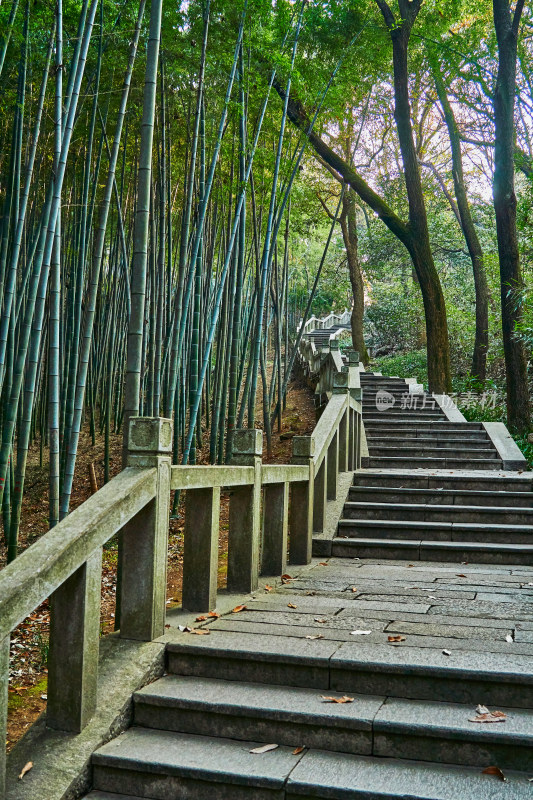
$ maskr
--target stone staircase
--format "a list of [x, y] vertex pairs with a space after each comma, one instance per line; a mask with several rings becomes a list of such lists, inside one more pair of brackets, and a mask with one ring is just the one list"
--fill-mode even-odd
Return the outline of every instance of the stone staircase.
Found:
[[[533, 620], [522, 609], [531, 591], [521, 587], [533, 578], [533, 570], [455, 566], [452, 570], [426, 563], [411, 570], [405, 561], [387, 565], [343, 559], [320, 563], [274, 593], [258, 594], [242, 613], [228, 615], [209, 624], [210, 636], [177, 635], [167, 647], [167, 674], [134, 695], [134, 726], [93, 755], [93, 789], [87, 800], [151, 800], [305, 798], [376, 800], [524, 800], [531, 797], [530, 773], [533, 769], [533, 647], [530, 623], [514, 620], [516, 615]], [[506, 714], [503, 724], [476, 724], [478, 703]], [[482, 770], [496, 766], [507, 776], [504, 782]], [[345, 703], [324, 702], [323, 697], [349, 698]], [[278, 745], [268, 752], [250, 752], [267, 744]], [[398, 645], [389, 641], [399, 630]], [[488, 600], [498, 591], [501, 602]], [[365, 635], [353, 635], [353, 630], [367, 630]]]
[[[500, 453], [482, 424], [453, 421], [437, 401], [415, 409], [402, 402], [410, 389], [404, 381], [363, 374], [363, 409], [369, 454], [366, 468], [355, 473], [339, 523], [329, 542], [319, 541], [322, 559], [300, 573], [246, 599], [240, 612], [198, 622], [210, 635], [192, 635], [171, 629], [166, 650], [166, 675], [134, 694], [132, 728], [99, 749], [92, 757], [93, 789], [86, 800], [241, 800], [324, 799], [333, 800], [525, 800], [532, 797], [533, 745], [533, 490], [531, 473], [506, 470]], [[477, 724], [478, 704], [505, 714], [500, 724]], [[393, 407], [379, 412], [375, 397], [381, 390], [395, 397]], [[345, 702], [324, 702], [324, 697], [344, 698]]]
[[306, 338], [313, 342], [317, 348], [324, 348], [328, 347], [332, 336], [336, 334], [340, 331], [346, 331], [350, 330], [350, 325], [334, 325], [328, 328], [316, 329], [306, 334]]

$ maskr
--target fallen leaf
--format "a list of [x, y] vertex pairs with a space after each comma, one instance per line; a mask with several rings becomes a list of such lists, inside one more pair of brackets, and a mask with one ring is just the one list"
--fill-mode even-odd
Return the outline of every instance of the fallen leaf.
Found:
[[199, 616], [194, 620], [197, 622], [205, 621], [208, 618], [205, 616]]
[[318, 617], [314, 618], [314, 621], [318, 623], [326, 623], [328, 622], [327, 618], [323, 618]]
[[368, 635], [372, 633], [372, 631], [370, 630], [354, 630], [356, 631], [352, 631], [350, 635]]
[[218, 612], [214, 611], [210, 611], [207, 616], [210, 618], [220, 618], [221, 615]]
[[251, 749], [249, 752], [253, 754], [262, 754], [276, 749], [280, 746], [277, 744], [265, 744], [267, 745], [260, 746], [256, 748]]
[[306, 746], [299, 746], [294, 750], [292, 754], [294, 755], [298, 755], [304, 751], [305, 747]]
[[443, 651], [442, 649], [442, 654], [448, 656], [452, 655], [450, 654], [452, 653], [448, 650], [444, 649]]
[[323, 639], [324, 637], [325, 636], [321, 634], [318, 634], [314, 635], [306, 635], [305, 638], [310, 640]]
[[314, 591], [307, 591], [306, 594], [306, 596], [315, 596], [316, 594], [316, 592]]
[[284, 574], [281, 576], [281, 580], [292, 580], [292, 576], [291, 576], [288, 574]]
[[414, 564], [408, 564], [407, 567], [410, 568], [414, 567]]
[[354, 593], [358, 591], [358, 588], [356, 587], [352, 587], [351, 589], [352, 593]]
[[505, 640], [509, 643], [513, 643], [514, 641], [512, 635], [508, 634], [510, 635], [506, 635]]
[[207, 628], [204, 629], [193, 629], [189, 631], [189, 633], [199, 635], [209, 635], [211, 631]]
[[469, 719], [470, 722], [481, 723], [494, 723], [505, 722], [507, 716], [504, 712], [498, 711], [488, 712], [480, 713], [474, 718]]
[[506, 781], [506, 777], [500, 768], [496, 766], [490, 766], [483, 770], [482, 769], [482, 774], [486, 774], [493, 775], [497, 777], [502, 781]]
[[406, 640], [406, 637], [401, 635], [395, 635], [391, 636], [388, 636], [388, 641], [391, 642], [401, 642]]
[[467, 576], [464, 574], [456, 574], [456, 577], [466, 578]]
[[238, 613], [243, 611], [246, 610], [247, 606], [245, 605], [237, 605], [232, 611], [232, 613]]
[[273, 587], [269, 585], [265, 585], [264, 587], [267, 592], [268, 592], [272, 591]]
[[33, 763], [34, 762], [30, 761], [26, 763], [22, 769], [22, 770], [18, 777], [20, 781], [33, 767]]
[[298, 608], [297, 607], [295, 604], [291, 603], [289, 603], [287, 607], [294, 609]]
[[489, 713], [489, 709], [484, 705], [479, 704], [476, 708], [476, 713], [480, 714], [484, 714]]
[[323, 702], [327, 702], [339, 704], [343, 704], [350, 703], [354, 701], [354, 697], [344, 696], [340, 697], [328, 696], [321, 696], [323, 701]]
[[328, 562], [319, 562], [319, 565], [322, 566], [327, 566], [328, 564]]

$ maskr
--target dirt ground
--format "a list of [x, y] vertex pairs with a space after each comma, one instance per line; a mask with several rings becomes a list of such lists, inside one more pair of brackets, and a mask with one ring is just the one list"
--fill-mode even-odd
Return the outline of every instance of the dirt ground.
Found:
[[[47, 696], [47, 662], [49, 631], [49, 610], [47, 600], [13, 632], [11, 644], [7, 743], [8, 752], [45, 708]], [[311, 434], [316, 422], [312, 391], [304, 384], [296, 380], [289, 386], [286, 408], [282, 416], [281, 430], [275, 425], [272, 436], [272, 453], [263, 457], [264, 463], [289, 463], [292, 449], [292, 436]], [[48, 464], [46, 460], [42, 463], [38, 442], [29, 453], [26, 487], [23, 504], [20, 548], [24, 550], [48, 530]], [[81, 434], [71, 506], [72, 511], [92, 494], [89, 470], [93, 464], [99, 488], [104, 484], [103, 438], [98, 436], [93, 446], [88, 430]], [[167, 596], [168, 607], [181, 604], [184, 518], [182, 501], [177, 508], [172, 510], [169, 535]], [[101, 619], [100, 624], [101, 636], [114, 630], [115, 612], [117, 549], [116, 542], [110, 542], [103, 551]], [[221, 500], [219, 551], [219, 589], [226, 584], [229, 495], [223, 492]], [[122, 437], [115, 434], [112, 439], [111, 462], [111, 476], [120, 472]], [[198, 454], [197, 463], [208, 463], [209, 448], [208, 442]], [[262, 428], [262, 409], [258, 403], [256, 425]], [[0, 568], [5, 565], [5, 552], [2, 541], [0, 545]]]

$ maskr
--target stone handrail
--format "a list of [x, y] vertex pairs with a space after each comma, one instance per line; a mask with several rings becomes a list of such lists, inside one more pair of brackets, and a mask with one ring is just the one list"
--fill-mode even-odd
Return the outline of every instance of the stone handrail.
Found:
[[[217, 594], [220, 488], [230, 488], [227, 587], [230, 592], [246, 593], [257, 589], [260, 576], [280, 576], [287, 571], [287, 556], [291, 564], [310, 563], [313, 532], [324, 529], [327, 502], [336, 499], [338, 473], [356, 469], [360, 464], [361, 407], [357, 394], [355, 369], [345, 366], [335, 375], [332, 397], [311, 436], [294, 436], [292, 463], [285, 465], [262, 464], [262, 432], [258, 430], [235, 430], [232, 464], [225, 466], [171, 466], [172, 421], [158, 418], [134, 418], [130, 420], [128, 467], [0, 572], [0, 736], [6, 737], [10, 632], [49, 597], [51, 608], [46, 725], [61, 731], [81, 732], [96, 711], [100, 622], [102, 546], [120, 531], [120, 557], [121, 567], [119, 628], [121, 638], [151, 642], [165, 633], [167, 542], [171, 490], [185, 490], [185, 522], [182, 607], [186, 610], [205, 612], [216, 608]], [[0, 799], [5, 797], [5, 748], [0, 749]]]

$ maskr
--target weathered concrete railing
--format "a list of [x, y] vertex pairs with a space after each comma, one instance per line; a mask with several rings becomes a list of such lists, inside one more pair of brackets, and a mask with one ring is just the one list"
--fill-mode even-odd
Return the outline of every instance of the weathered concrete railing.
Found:
[[[80, 732], [96, 710], [100, 622], [102, 547], [119, 531], [123, 531], [120, 630], [122, 637], [149, 642], [164, 633], [166, 594], [166, 561], [170, 491], [172, 428], [170, 420], [135, 418], [131, 421], [128, 467], [82, 505], [30, 547], [0, 573], [0, 735], [5, 743], [8, 689], [10, 633], [46, 599], [50, 597], [51, 614], [48, 664], [47, 725], [58, 730]], [[2, 745], [0, 753], [0, 797], [4, 797], [5, 773], [5, 749]]]
[[[134, 418], [130, 421], [128, 467], [0, 572], [0, 736], [6, 737], [10, 633], [48, 597], [51, 601], [51, 611], [48, 677], [47, 726], [64, 731], [81, 732], [95, 712], [97, 699], [102, 546], [121, 531], [120, 637], [149, 642], [163, 635], [165, 623], [167, 547], [170, 491], [186, 490], [183, 592], [183, 609], [205, 612], [216, 607], [220, 495], [221, 487], [231, 488], [230, 500], [227, 583], [229, 591], [246, 593], [257, 588], [260, 575], [284, 575], [287, 563], [302, 564], [310, 563], [313, 530], [323, 531], [327, 501], [336, 498], [338, 473], [359, 467], [361, 419], [357, 369], [353, 365], [332, 371], [331, 398], [311, 436], [294, 437], [291, 465], [262, 465], [262, 431], [235, 431], [233, 464], [226, 466], [171, 466], [172, 422], [166, 419]], [[5, 759], [3, 747], [0, 752], [0, 798], [4, 797]]]

